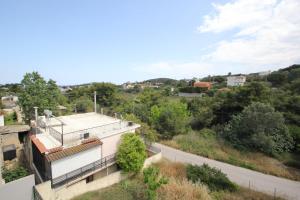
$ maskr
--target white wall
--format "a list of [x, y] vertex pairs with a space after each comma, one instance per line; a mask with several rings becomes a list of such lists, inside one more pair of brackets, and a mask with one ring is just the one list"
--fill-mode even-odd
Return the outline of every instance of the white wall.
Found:
[[82, 167], [98, 160], [101, 159], [101, 146], [97, 146], [97, 147], [92, 148], [74, 155], [55, 161], [54, 160], [51, 164], [52, 175], [52, 178], [55, 178]]
[[135, 131], [136, 130], [131, 130], [129, 131], [128, 131], [114, 135], [105, 138], [101, 138], [99, 139], [103, 142], [102, 147], [103, 154], [101, 155], [104, 157], [109, 156], [109, 155], [117, 153], [117, 150], [120, 143], [121, 137], [124, 133], [130, 133], [128, 132], [134, 133]]
[[0, 199], [3, 200], [21, 200], [19, 199], [26, 200], [32, 200], [33, 198], [33, 188], [35, 184], [35, 182], [34, 175], [30, 175], [20, 179], [1, 185], [0, 183]]
[[0, 126], [4, 126], [4, 116], [2, 115], [0, 115]]

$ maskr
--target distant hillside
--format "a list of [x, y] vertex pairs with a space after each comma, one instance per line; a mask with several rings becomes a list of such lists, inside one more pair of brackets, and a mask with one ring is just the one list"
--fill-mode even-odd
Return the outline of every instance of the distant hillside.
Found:
[[146, 82], [153, 84], [158, 84], [162, 83], [163, 84], [170, 85], [177, 84], [178, 80], [167, 78], [154, 78], [156, 79], [151, 79], [143, 81], [143, 83], [147, 83]]

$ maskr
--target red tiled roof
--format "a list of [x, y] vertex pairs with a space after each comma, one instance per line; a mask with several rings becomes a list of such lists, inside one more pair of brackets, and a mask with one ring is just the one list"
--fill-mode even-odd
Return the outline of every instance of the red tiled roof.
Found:
[[193, 86], [196, 87], [207, 88], [211, 88], [211, 83], [209, 82], [195, 82]]
[[90, 138], [92, 139], [88, 139], [82, 142], [82, 144], [68, 148], [64, 149], [54, 152], [49, 152], [49, 154], [46, 154], [46, 159], [50, 162], [64, 158], [78, 153], [84, 151], [85, 151], [92, 148], [97, 146], [102, 145], [102, 143], [99, 139], [95, 138]]
[[48, 149], [43, 145], [44, 144], [40, 142], [38, 138], [37, 139], [35, 135], [31, 135], [30, 138], [31, 140], [35, 145], [41, 153], [44, 153], [48, 151]]

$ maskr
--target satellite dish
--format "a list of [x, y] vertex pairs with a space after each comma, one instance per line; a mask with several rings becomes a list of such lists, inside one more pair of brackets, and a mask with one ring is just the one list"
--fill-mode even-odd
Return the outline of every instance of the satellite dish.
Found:
[[44, 110], [44, 113], [48, 119], [49, 118], [52, 116], [52, 111], [48, 110]]

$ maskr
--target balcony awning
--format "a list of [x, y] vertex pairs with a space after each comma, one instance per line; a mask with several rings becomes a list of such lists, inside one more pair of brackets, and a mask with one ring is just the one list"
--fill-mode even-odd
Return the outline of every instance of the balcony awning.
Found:
[[[46, 160], [50, 162], [65, 158], [66, 157], [76, 154], [80, 152], [85, 151], [94, 147], [102, 145], [102, 142], [97, 138], [92, 138], [82, 142], [82, 144], [71, 147], [64, 149], [58, 150], [51, 153], [46, 154]], [[50, 150], [49, 150], [50, 152], [52, 151]]]

